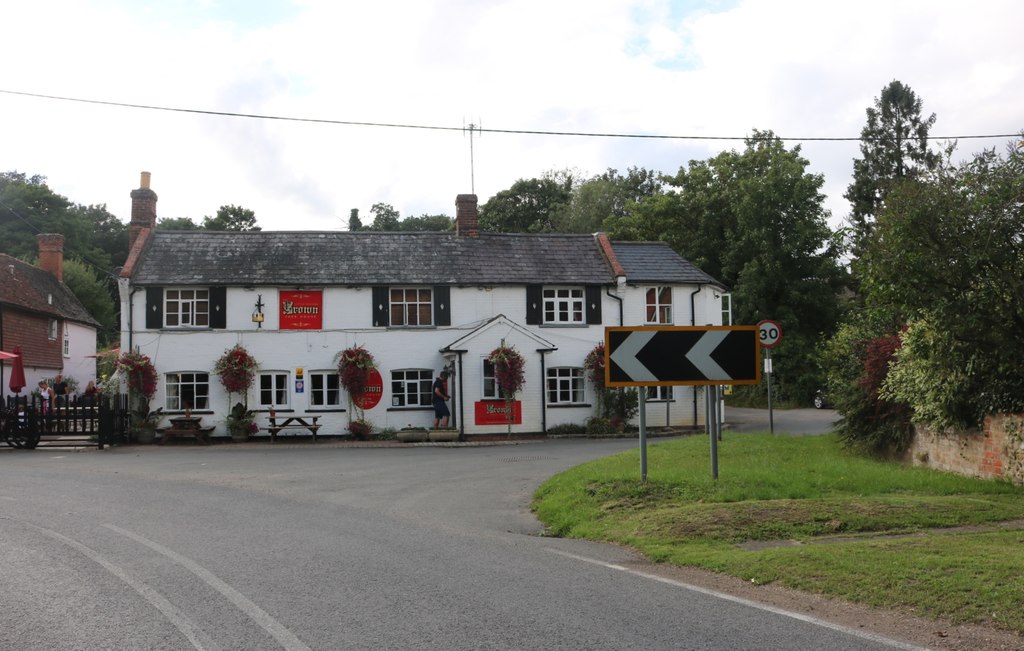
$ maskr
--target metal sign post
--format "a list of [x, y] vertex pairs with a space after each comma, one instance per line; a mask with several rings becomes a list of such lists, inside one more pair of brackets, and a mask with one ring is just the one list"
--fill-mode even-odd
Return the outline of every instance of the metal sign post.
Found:
[[778, 345], [782, 337], [782, 330], [780, 324], [775, 321], [769, 320], [764, 320], [758, 323], [759, 338], [761, 346], [765, 348], [766, 356], [764, 360], [764, 372], [767, 377], [767, 392], [770, 430], [770, 434], [774, 435], [774, 429], [772, 395], [772, 383], [771, 379], [772, 369], [771, 349]]

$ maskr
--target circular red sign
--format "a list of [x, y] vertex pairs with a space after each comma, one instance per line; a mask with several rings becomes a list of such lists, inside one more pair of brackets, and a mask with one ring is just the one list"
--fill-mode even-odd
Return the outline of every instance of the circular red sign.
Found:
[[352, 400], [355, 405], [361, 409], [371, 409], [379, 403], [382, 397], [383, 391], [383, 382], [382, 377], [376, 369], [371, 369], [369, 373], [363, 393], [353, 395]]

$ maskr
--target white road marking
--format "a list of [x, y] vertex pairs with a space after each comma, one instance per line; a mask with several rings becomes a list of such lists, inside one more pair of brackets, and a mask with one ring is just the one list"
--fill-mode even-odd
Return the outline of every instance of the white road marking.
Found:
[[49, 537], [71, 547], [98, 564], [132, 588], [162, 614], [178, 629], [197, 651], [220, 651], [220, 647], [213, 642], [197, 625], [157, 591], [145, 583], [134, 578], [126, 571], [108, 560], [104, 556], [81, 543], [57, 532], [27, 522], [19, 521]]
[[246, 597], [212, 573], [190, 559], [146, 538], [112, 524], [104, 524], [106, 528], [121, 534], [169, 558], [189, 570], [212, 588], [219, 592], [279, 642], [287, 651], [312, 651], [303, 642], [288, 629]]
[[739, 604], [837, 631], [906, 651], [929, 651], [927, 647], [921, 647], [875, 634], [840, 625], [803, 614], [774, 607], [706, 588], [632, 569], [616, 564], [578, 555], [552, 548], [546, 548], [549, 552], [576, 560], [635, 575], [641, 577]]

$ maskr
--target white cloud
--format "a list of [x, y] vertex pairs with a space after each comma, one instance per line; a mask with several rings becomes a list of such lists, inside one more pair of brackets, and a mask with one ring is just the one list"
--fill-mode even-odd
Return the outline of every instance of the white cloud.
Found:
[[[109, 210], [126, 221], [139, 170], [152, 171], [160, 216], [201, 218], [228, 203], [253, 209], [265, 230], [342, 228], [352, 207], [366, 217], [373, 202], [391, 203], [405, 215], [452, 212], [455, 194], [470, 191], [470, 138], [458, 128], [471, 122], [490, 129], [736, 136], [767, 128], [787, 137], [859, 136], [865, 110], [889, 81], [900, 78], [923, 98], [925, 111], [938, 113], [934, 135], [1010, 134], [1021, 129], [1024, 82], [1018, 37], [1024, 6], [997, 0], [975, 3], [918, 1], [838, 3], [803, 0], [732, 2], [476, 1], [243, 3], [218, 0], [141, 4], [124, 0], [39, 0], [5, 8], [4, 70], [0, 89], [171, 107], [316, 119], [440, 126], [454, 130], [421, 130], [240, 118], [123, 108], [0, 94], [0, 170], [44, 174], [56, 191], [79, 203], [106, 203]], [[518, 180], [567, 166], [589, 173], [635, 165], [667, 172], [743, 143], [735, 141], [641, 140], [486, 133], [473, 139], [476, 189], [483, 201]], [[830, 206], [837, 221], [847, 210], [841, 195], [848, 182], [857, 142], [807, 142], [802, 148], [814, 171], [825, 175]], [[1000, 140], [961, 141], [963, 152], [1003, 145]]]

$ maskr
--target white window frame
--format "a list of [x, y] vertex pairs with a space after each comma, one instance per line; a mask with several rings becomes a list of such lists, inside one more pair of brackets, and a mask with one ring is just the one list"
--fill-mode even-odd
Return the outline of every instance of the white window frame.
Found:
[[496, 400], [501, 399], [500, 391], [496, 379], [494, 364], [490, 362], [486, 356], [481, 359], [481, 398], [484, 400]]
[[552, 406], [565, 405], [586, 405], [586, 385], [584, 368], [578, 367], [560, 366], [562, 367], [549, 367], [546, 371], [547, 404]]
[[164, 290], [163, 321], [166, 328], [210, 328], [210, 294], [209, 289], [186, 288], [169, 288]]
[[70, 334], [68, 325], [65, 322], [63, 330], [63, 334], [62, 351], [63, 357], [67, 358], [70, 357], [71, 350], [70, 343]]
[[722, 325], [728, 326], [732, 324], [732, 297], [731, 293], [723, 293], [721, 296], [722, 320]]
[[586, 302], [584, 288], [579, 286], [551, 286], [542, 288], [542, 305], [543, 323], [550, 325], [586, 325]]
[[[183, 411], [187, 409], [205, 410], [210, 407], [209, 396], [210, 385], [208, 372], [181, 371], [165, 374], [164, 378], [165, 394], [165, 408], [169, 411]], [[194, 400], [189, 404], [182, 403], [182, 396], [190, 392]], [[182, 391], [182, 387], [190, 387], [190, 391]]]
[[58, 334], [58, 320], [54, 318], [50, 318], [48, 324], [48, 339], [52, 341], [56, 341]]
[[675, 400], [672, 386], [659, 386], [647, 386], [646, 402], [671, 402]]
[[389, 315], [390, 325], [394, 327], [430, 327], [434, 326], [433, 301], [433, 287], [395, 287], [389, 287]]
[[257, 380], [258, 405], [262, 408], [289, 408], [291, 403], [290, 399], [291, 393], [290, 389], [291, 383], [290, 373], [286, 371], [267, 371], [258, 373]]
[[409, 408], [420, 408], [432, 406], [433, 369], [410, 368], [408, 369], [394, 369], [391, 373], [392, 407]]
[[672, 286], [652, 286], [645, 289], [645, 324], [652, 325], [671, 325], [673, 321], [672, 290]]
[[309, 403], [310, 407], [323, 408], [340, 407], [342, 390], [337, 370], [310, 371], [308, 384], [309, 390]]

